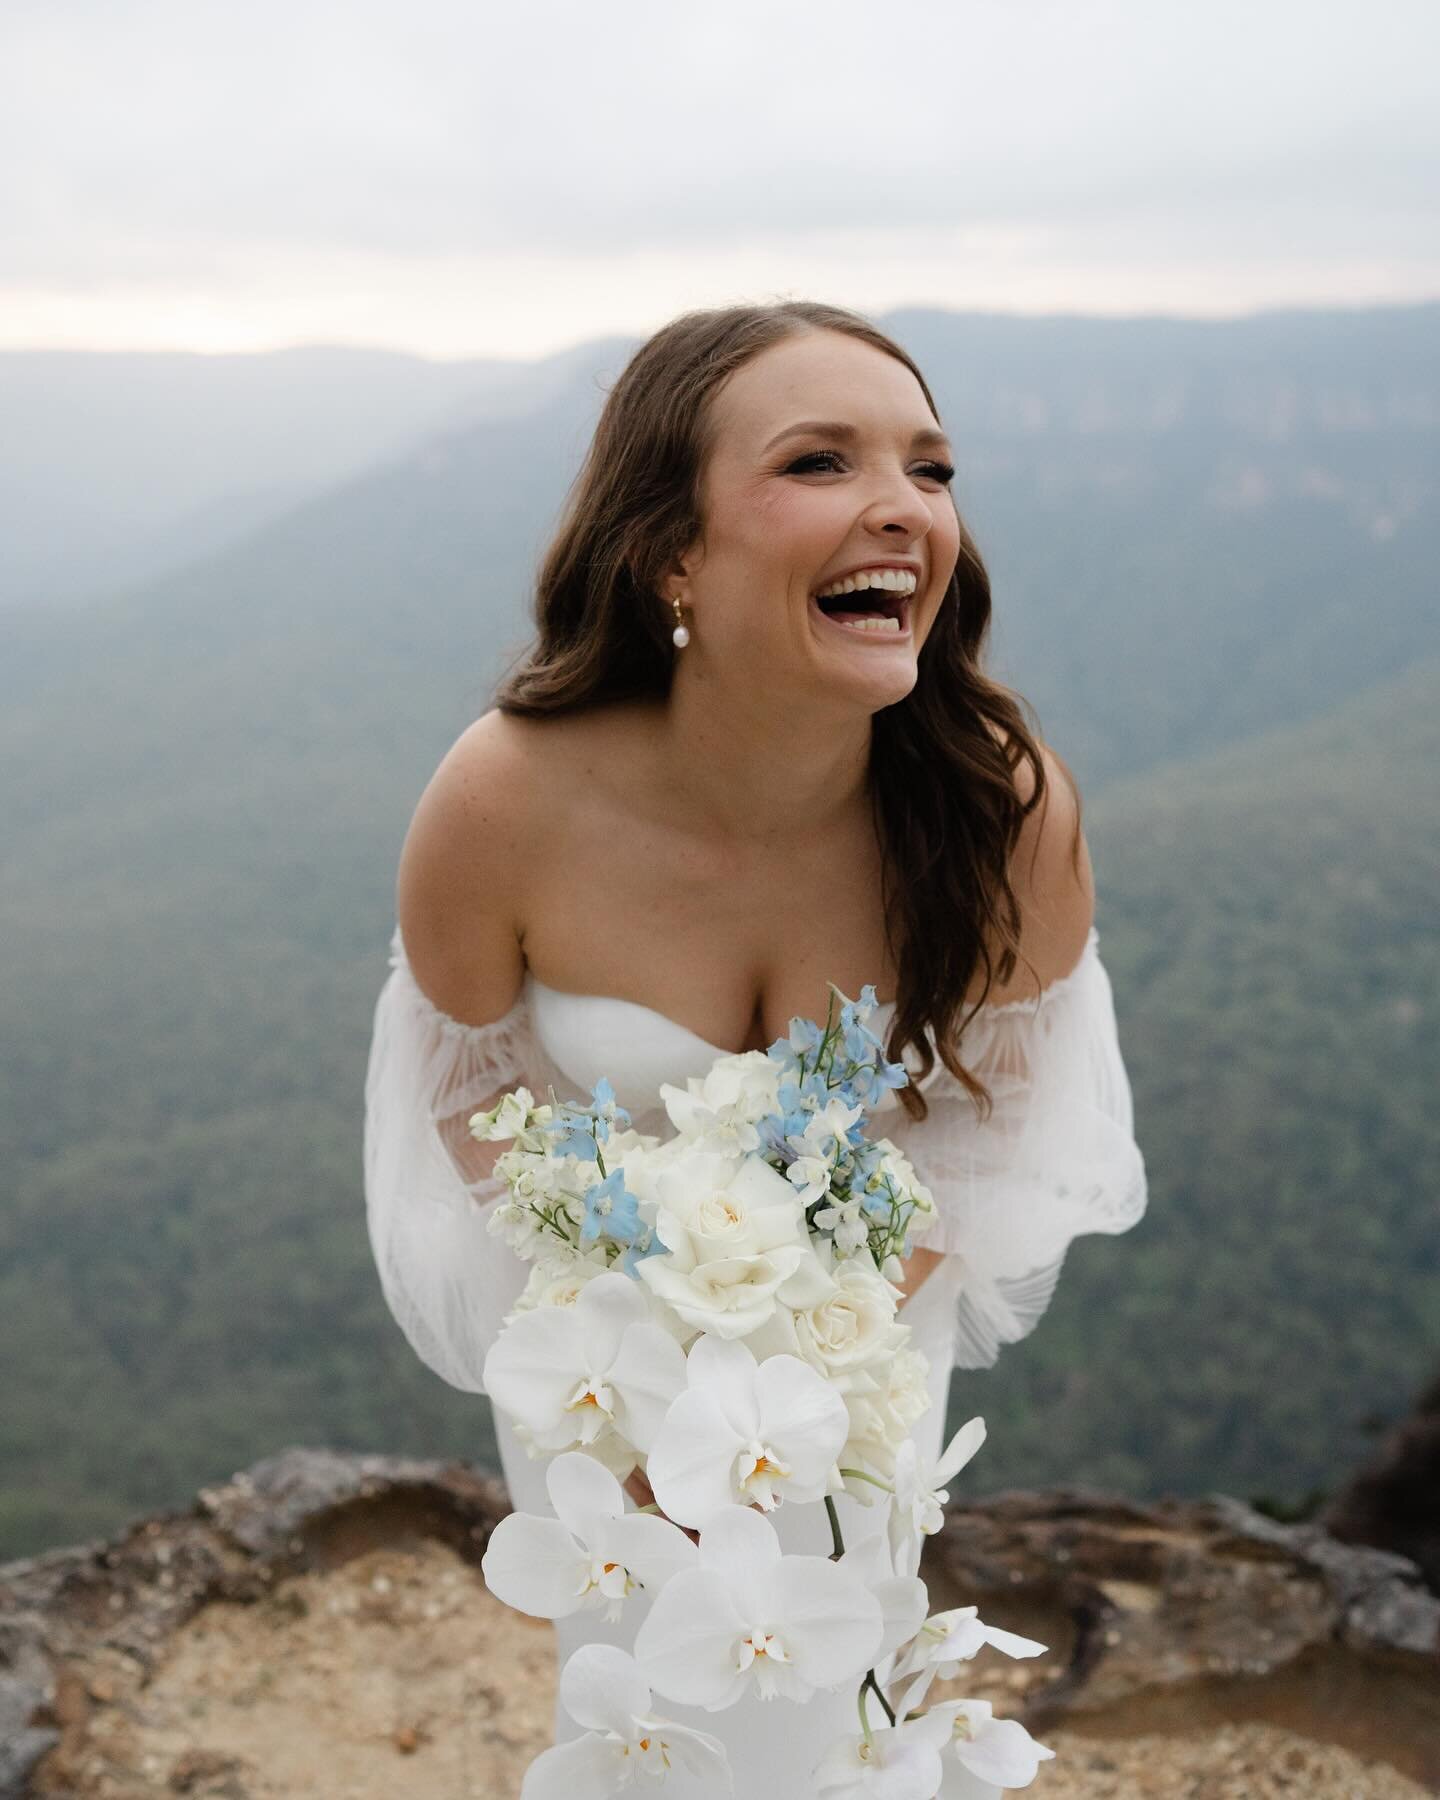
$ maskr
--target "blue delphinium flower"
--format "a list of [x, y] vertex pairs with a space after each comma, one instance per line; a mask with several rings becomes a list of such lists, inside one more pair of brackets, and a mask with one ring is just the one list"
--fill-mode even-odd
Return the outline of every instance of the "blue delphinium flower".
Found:
[[562, 1101], [556, 1107], [546, 1129], [552, 1140], [552, 1149], [557, 1156], [573, 1155], [582, 1160], [597, 1161], [598, 1150], [594, 1119], [588, 1109]]
[[619, 1267], [626, 1274], [638, 1280], [638, 1264], [650, 1256], [665, 1253], [666, 1247], [650, 1225], [641, 1224], [633, 1241], [624, 1250], [619, 1260]]
[[638, 1197], [625, 1188], [622, 1168], [617, 1167], [584, 1194], [585, 1216], [580, 1228], [580, 1242], [588, 1247], [603, 1237], [620, 1244], [632, 1244], [641, 1229], [638, 1211]]
[[572, 1101], [557, 1102], [551, 1119], [545, 1128], [551, 1137], [554, 1152], [559, 1155], [571, 1154], [586, 1160], [597, 1161], [597, 1144], [607, 1141], [612, 1123], [624, 1127], [630, 1125], [630, 1113], [615, 1102], [614, 1089], [608, 1078], [602, 1076], [592, 1089], [592, 1103], [588, 1106]]
[[617, 1103], [613, 1086], [607, 1077], [601, 1076], [592, 1089], [592, 1106], [588, 1109], [605, 1128], [599, 1134], [603, 1140], [608, 1137], [610, 1124], [627, 1127], [631, 1124], [631, 1117], [628, 1111]]

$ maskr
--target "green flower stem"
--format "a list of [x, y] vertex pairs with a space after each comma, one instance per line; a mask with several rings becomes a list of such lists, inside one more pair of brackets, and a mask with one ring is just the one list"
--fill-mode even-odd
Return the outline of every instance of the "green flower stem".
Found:
[[[840, 1471], [842, 1476], [857, 1479], [879, 1488], [885, 1492], [893, 1495], [894, 1491], [893, 1487], [863, 1470], [842, 1467]], [[831, 1503], [827, 1496], [827, 1505]]]
[[867, 1716], [865, 1698], [869, 1678], [867, 1673], [867, 1679], [861, 1683], [857, 1691], [857, 1703], [860, 1722], [865, 1743], [869, 1745], [873, 1743], [873, 1734]]
[[861, 1688], [862, 1705], [865, 1687], [869, 1687], [874, 1693], [887, 1717], [889, 1724], [893, 1727], [896, 1721], [896, 1715], [886, 1699], [876, 1679], [875, 1671], [872, 1667], [867, 1673]]
[[832, 1533], [832, 1542], [833, 1546], [831, 1560], [837, 1560], [844, 1554], [845, 1546], [840, 1524], [833, 1497], [827, 1494], [824, 1499]]

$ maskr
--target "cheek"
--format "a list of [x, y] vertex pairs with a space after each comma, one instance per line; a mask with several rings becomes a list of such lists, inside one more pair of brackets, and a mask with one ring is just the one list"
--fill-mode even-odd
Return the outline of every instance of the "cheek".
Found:
[[768, 483], [756, 492], [746, 530], [757, 554], [772, 562], [825, 562], [853, 524], [852, 508], [848, 508], [838, 486], [827, 489], [792, 483]]

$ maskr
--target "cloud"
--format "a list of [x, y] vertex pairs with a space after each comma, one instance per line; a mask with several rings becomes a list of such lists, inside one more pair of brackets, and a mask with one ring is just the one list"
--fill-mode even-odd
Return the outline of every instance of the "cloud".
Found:
[[819, 8], [738, 3], [706, 10], [628, 0], [515, 7], [292, 0], [194, 6], [190, 0], [112, 0], [112, 4], [7, 7], [0, 18], [0, 279], [12, 283], [171, 282], [232, 260], [236, 247], [435, 257], [546, 252], [578, 256], [731, 244], [828, 231], [1167, 227], [1175, 239], [1262, 238], [1291, 221], [1313, 249], [1321, 234], [1435, 232], [1426, 189], [1440, 144], [1429, 71], [1440, 42], [1440, 14], [1430, 3], [1215, 5], [1188, 10], [1137, 4], [991, 1], [918, 10], [844, 0]]

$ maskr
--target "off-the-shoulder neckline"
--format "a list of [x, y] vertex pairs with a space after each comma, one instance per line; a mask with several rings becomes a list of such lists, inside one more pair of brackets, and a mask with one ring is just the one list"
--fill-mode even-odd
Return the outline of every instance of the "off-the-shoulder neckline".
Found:
[[[397, 923], [391, 939], [392, 961], [404, 965], [412, 985], [438, 1019], [447, 1027], [462, 1033], [489, 1033], [512, 1022], [523, 1009], [532, 989], [538, 989], [559, 999], [574, 1002], [600, 1002], [621, 1006], [672, 1027], [717, 1056], [736, 1054], [712, 1043], [668, 1015], [642, 1003], [619, 996], [581, 993], [549, 986], [526, 968], [520, 993], [511, 1008], [497, 1020], [477, 1025], [457, 1020], [434, 1004], [415, 981], [404, 950], [402, 933]], [[1092, 923], [1084, 947], [1074, 967], [1045, 986], [1034, 997], [980, 1005], [974, 1017], [989, 1020], [1024, 1012], [1038, 1013], [1042, 1002], [1055, 1000], [1077, 982], [1098, 948], [1098, 930]], [[897, 1002], [878, 1003], [872, 1017], [888, 1022]]]

